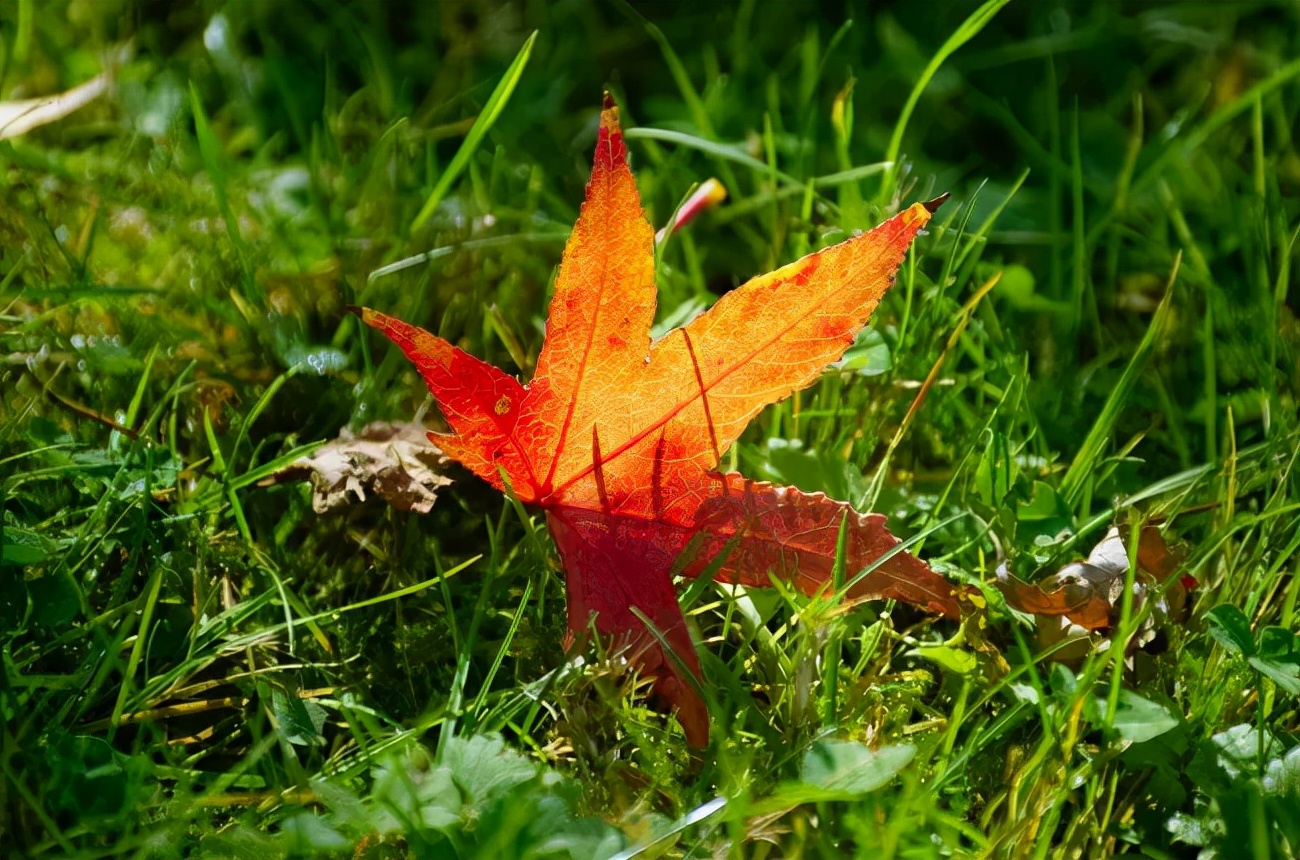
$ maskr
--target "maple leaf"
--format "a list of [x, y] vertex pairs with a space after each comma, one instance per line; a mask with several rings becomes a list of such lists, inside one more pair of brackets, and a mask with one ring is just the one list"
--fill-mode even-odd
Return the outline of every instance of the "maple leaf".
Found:
[[[545, 513], [566, 574], [570, 637], [589, 628], [624, 640], [642, 671], [655, 677], [654, 692], [674, 708], [690, 744], [706, 744], [709, 718], [693, 677], [700, 674], [698, 659], [675, 594], [673, 572], [695, 577], [718, 560], [717, 581], [764, 587], [774, 575], [813, 595], [829, 588], [842, 521], [847, 525], [846, 569], [850, 579], [898, 546], [879, 514], [860, 514], [845, 503], [716, 471], [720, 457], [761, 409], [810, 384], [853, 343], [932, 210], [919, 203], [870, 231], [747, 282], [688, 324], [651, 343], [650, 330], [655, 312], [654, 233], [643, 212], [613, 103], [607, 95], [585, 202], [564, 250], [535, 374], [528, 385], [421, 329], [369, 309], [355, 309], [366, 323], [384, 333], [415, 363], [454, 432], [429, 436], [441, 449], [486, 481]], [[852, 599], [894, 598], [955, 618], [960, 608], [952, 586], [915, 557], [898, 550], [863, 577], [847, 592]]]

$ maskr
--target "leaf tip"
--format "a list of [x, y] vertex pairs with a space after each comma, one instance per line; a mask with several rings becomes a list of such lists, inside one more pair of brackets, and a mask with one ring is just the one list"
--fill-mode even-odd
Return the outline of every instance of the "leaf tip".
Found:
[[921, 205], [932, 214], [936, 212], [940, 206], [950, 198], [950, 193], [946, 192], [929, 201], [925, 201]]
[[605, 91], [597, 141], [595, 166], [599, 168], [611, 169], [626, 163], [626, 149], [621, 131], [618, 107], [609, 91]]
[[607, 135], [617, 138], [621, 138], [621, 129], [619, 113], [619, 109], [611, 94], [605, 90], [600, 120], [600, 129], [602, 136]]
[[374, 326], [377, 314], [372, 310], [364, 307], [352, 305], [347, 305], [344, 309], [360, 318], [365, 325]]

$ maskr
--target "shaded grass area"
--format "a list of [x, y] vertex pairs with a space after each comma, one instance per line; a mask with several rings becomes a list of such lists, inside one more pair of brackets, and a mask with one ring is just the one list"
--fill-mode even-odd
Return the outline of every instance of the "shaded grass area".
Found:
[[[364, 4], [17, 3], [0, 6], [0, 96], [20, 99], [80, 84], [129, 41], [113, 95], [56, 124], [0, 144], [0, 443], [4, 850], [14, 856], [614, 856], [1171, 856], [1290, 856], [1300, 850], [1300, 647], [1295, 640], [1300, 522], [1296, 276], [1300, 20], [1287, 4], [903, 4], [845, 14], [810, 5]], [[717, 176], [730, 199], [669, 240], [659, 259], [660, 322], [680, 322], [737, 283], [874, 224], [907, 202], [952, 193], [844, 366], [759, 418], [726, 459], [739, 470], [878, 509], [950, 578], [984, 586], [988, 623], [960, 629], [896, 606], [834, 606], [777, 589], [743, 593], [704, 583], [681, 592], [702, 647], [716, 740], [696, 756], [614, 656], [589, 649], [581, 666], [564, 662], [562, 577], [541, 525], [462, 472], [427, 516], [400, 513], [374, 497], [328, 516], [314, 514], [307, 485], [267, 479], [347, 426], [409, 418], [425, 399], [419, 379], [396, 351], [364, 333], [343, 306], [363, 303], [423, 325], [526, 379], [540, 344], [549, 284], [583, 192], [603, 86], [618, 96], [649, 220], [661, 227], [695, 183]], [[1112, 524], [1158, 523], [1196, 581], [1186, 618], [1149, 631], [1150, 608], [1117, 600], [1113, 647], [1060, 663], [989, 585], [1000, 562], [1027, 580], [1084, 556]]]

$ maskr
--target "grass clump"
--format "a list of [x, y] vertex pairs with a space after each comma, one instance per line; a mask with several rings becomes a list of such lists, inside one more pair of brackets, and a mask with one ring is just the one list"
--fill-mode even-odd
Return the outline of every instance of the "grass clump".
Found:
[[[150, 5], [19, 0], [0, 9], [0, 99], [32, 98], [80, 84], [117, 56], [114, 92], [60, 122], [0, 142], [0, 632], [4, 851], [13, 856], [844, 856], [1292, 856], [1300, 851], [1300, 657], [1296, 269], [1300, 25], [1285, 4], [911, 4], [845, 18], [812, 4], [682, 8], [528, 4]], [[756, 421], [729, 457], [739, 470], [881, 510], [946, 575], [983, 588], [988, 624], [957, 629], [893, 606], [839, 606], [789, 593], [684, 586], [683, 604], [698, 631], [716, 726], [711, 748], [693, 757], [674, 723], [646, 706], [643, 683], [597, 647], [580, 666], [563, 661], [562, 580], [540, 524], [462, 474], [423, 517], [373, 499], [318, 516], [306, 485], [272, 476], [350, 427], [422, 410], [422, 386], [397, 352], [364, 335], [343, 307], [364, 302], [424, 326], [526, 377], [539, 347], [550, 279], [582, 194], [602, 88], [618, 93], [648, 214], [661, 227], [693, 184], [717, 176], [730, 198], [668, 241], [659, 264], [661, 325], [679, 321], [742, 280], [876, 223], [903, 202], [953, 193], [844, 365]], [[1062, 663], [990, 584], [1000, 563], [1029, 580], [1085, 556], [1111, 525], [1158, 524], [1195, 582], [1184, 619], [1152, 626], [1149, 606], [1117, 600], [1111, 646]]]

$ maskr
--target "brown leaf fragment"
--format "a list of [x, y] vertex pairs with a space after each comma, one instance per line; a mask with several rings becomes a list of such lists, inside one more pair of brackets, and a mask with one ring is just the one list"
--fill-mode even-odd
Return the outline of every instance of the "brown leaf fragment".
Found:
[[[1114, 628], [1122, 611], [1128, 567], [1128, 527], [1112, 527], [1084, 561], [1073, 562], [1035, 584], [1026, 583], [1009, 572], [1005, 563], [997, 568], [996, 583], [1010, 607], [1036, 616], [1040, 647], [1055, 647], [1063, 640], [1081, 640], [1081, 646], [1065, 646], [1053, 653], [1053, 660], [1071, 660], [1083, 657], [1090, 650], [1087, 641], [1093, 638], [1092, 647], [1102, 651], [1110, 642], [1103, 639]], [[1167, 621], [1182, 617], [1188, 589], [1196, 585], [1190, 576], [1173, 579], [1182, 559], [1179, 554], [1170, 549], [1157, 527], [1147, 524], [1140, 533], [1137, 554], [1138, 569], [1133, 577], [1133, 613], [1140, 612], [1151, 601], [1150, 613], [1129, 643], [1131, 648], [1140, 648], [1153, 641]]]
[[0, 139], [18, 137], [37, 127], [54, 122], [67, 116], [94, 100], [108, 90], [111, 80], [107, 73], [103, 73], [77, 87], [56, 95], [30, 99], [0, 102]]
[[19, 137], [36, 128], [58, 121], [81, 109], [111, 90], [118, 70], [130, 60], [134, 53], [133, 46], [128, 42], [109, 49], [103, 56], [104, 71], [90, 80], [61, 93], [26, 99], [0, 101], [0, 140]]
[[[1108, 627], [1111, 604], [1109, 589], [1115, 578], [1114, 573], [1089, 564], [1076, 562], [1068, 565], [1059, 572], [1036, 584], [1026, 583], [1008, 572], [1004, 563], [997, 570], [997, 585], [1012, 608], [1039, 616], [1057, 617], [1064, 616], [1088, 630]], [[1119, 581], [1122, 588], [1122, 576]]]
[[341, 509], [357, 500], [364, 501], [368, 492], [378, 495], [399, 510], [426, 513], [433, 507], [439, 489], [452, 483], [442, 472], [450, 460], [429, 441], [426, 429], [417, 422], [402, 423], [373, 422], [355, 434], [345, 426], [338, 438], [297, 461], [274, 477], [276, 481], [308, 479], [313, 487], [313, 509], [319, 514]]

